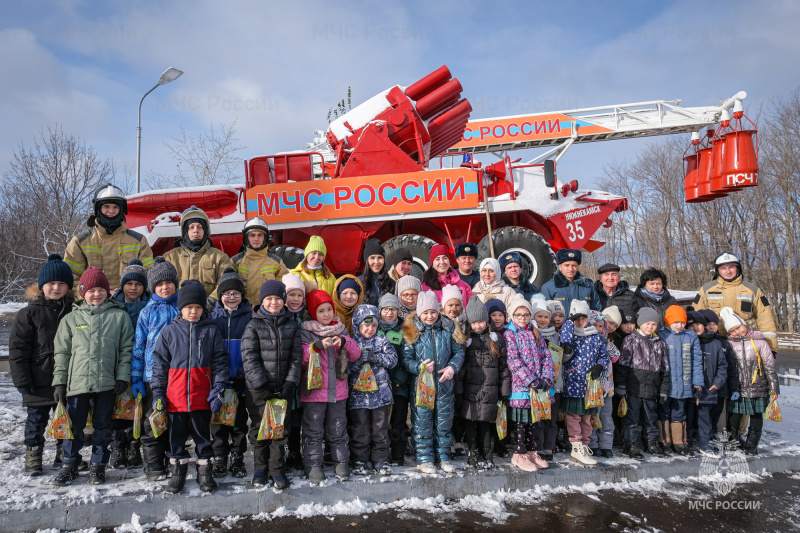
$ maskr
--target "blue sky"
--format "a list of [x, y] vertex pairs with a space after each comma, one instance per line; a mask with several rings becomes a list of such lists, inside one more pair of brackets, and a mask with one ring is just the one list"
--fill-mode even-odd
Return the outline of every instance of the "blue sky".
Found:
[[[800, 41], [796, 36], [800, 15], [800, 3], [788, 1], [764, 2], [637, 1], [487, 2], [406, 1], [402, 3], [305, 1], [285, 3], [247, 1], [143, 2], [5, 2], [0, 9], [0, 123], [0, 172], [7, 171], [12, 152], [22, 141], [29, 145], [41, 129], [59, 124], [117, 164], [135, 164], [137, 102], [169, 65], [185, 71], [184, 77], [148, 95], [143, 108], [142, 171], [170, 174], [175, 164], [162, 143], [179, 134], [181, 125], [194, 136], [211, 124], [237, 121], [243, 158], [302, 148], [312, 139], [314, 128], [325, 129], [327, 110], [352, 86], [355, 105], [393, 84], [407, 85], [445, 63], [460, 80], [474, 108], [473, 119], [660, 99], [683, 99], [683, 106], [715, 105], [740, 90], [748, 91], [748, 110], [772, 98], [785, 97], [800, 86]], [[559, 163], [559, 178], [590, 184], [605, 164], [633, 159], [646, 141], [619, 141], [574, 147]]]

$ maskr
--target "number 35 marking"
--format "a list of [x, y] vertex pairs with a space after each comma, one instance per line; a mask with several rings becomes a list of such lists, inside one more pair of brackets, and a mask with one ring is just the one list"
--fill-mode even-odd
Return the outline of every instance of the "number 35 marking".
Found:
[[584, 231], [581, 225], [581, 220], [574, 222], [574, 228], [572, 223], [565, 224], [569, 233], [568, 239], [573, 242], [579, 239], [583, 240], [585, 236]]

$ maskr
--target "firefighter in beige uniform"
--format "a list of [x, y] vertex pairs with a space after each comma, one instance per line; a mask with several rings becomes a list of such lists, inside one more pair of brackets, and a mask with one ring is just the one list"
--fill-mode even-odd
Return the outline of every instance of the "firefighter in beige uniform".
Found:
[[[204, 287], [208, 296], [214, 292], [219, 280], [225, 269], [229, 267], [233, 268], [233, 264], [228, 256], [220, 250], [212, 246], [209, 230], [209, 220], [205, 212], [195, 206], [191, 206], [181, 214], [181, 238], [173, 249], [164, 254], [164, 258], [176, 268], [180, 283], [191, 279], [199, 281]], [[213, 305], [215, 299], [210, 299], [209, 306]]]
[[96, 192], [92, 200], [94, 213], [87, 221], [88, 229], [72, 237], [65, 250], [64, 259], [70, 266], [75, 280], [76, 292], [79, 278], [88, 267], [96, 267], [102, 270], [108, 279], [110, 286], [116, 288], [120, 286], [122, 271], [132, 259], [139, 259], [147, 270], [153, 263], [153, 253], [145, 237], [138, 233], [127, 228], [125, 224], [125, 216], [128, 212], [127, 202], [123, 192], [111, 184], [102, 185]]

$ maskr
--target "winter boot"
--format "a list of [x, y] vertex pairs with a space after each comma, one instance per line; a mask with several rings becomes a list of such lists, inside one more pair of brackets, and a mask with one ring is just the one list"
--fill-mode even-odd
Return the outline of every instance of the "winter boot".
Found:
[[311, 467], [308, 473], [309, 484], [312, 486], [318, 486], [327, 479], [321, 466], [315, 466]]
[[418, 466], [419, 469], [421, 473], [426, 474], [435, 474], [436, 470], [434, 464], [431, 462], [427, 462], [419, 465]]
[[109, 461], [109, 466], [113, 469], [123, 469], [128, 466], [127, 455], [128, 449], [123, 443], [123, 446], [111, 449]]
[[631, 458], [640, 461], [644, 461], [645, 457], [634, 443], [624, 443], [622, 453], [624, 457]]
[[592, 453], [588, 446], [583, 445], [582, 442], [572, 442], [572, 451], [570, 457], [570, 461], [576, 462], [580, 465], [586, 467], [594, 467], [597, 465], [597, 461], [591, 457]]
[[657, 423], [659, 434], [659, 440], [660, 446], [665, 456], [671, 455], [671, 439], [670, 422], [667, 420], [659, 420]]
[[379, 462], [374, 465], [375, 469], [379, 475], [384, 476], [388, 476], [392, 474], [392, 470], [390, 464], [385, 462]]
[[474, 447], [468, 450], [467, 462], [469, 466], [476, 469], [480, 467], [480, 459], [477, 451]]
[[241, 478], [246, 476], [246, 467], [245, 467], [243, 454], [238, 452], [232, 452], [231, 455], [230, 470], [233, 476], [237, 478]]
[[656, 457], [664, 457], [665, 454], [660, 443], [654, 441], [648, 443], [647, 451], [652, 455]]
[[90, 467], [88, 481], [89, 484], [97, 485], [105, 483], [106, 479], [105, 475], [106, 465], [101, 463], [92, 463]]
[[56, 454], [53, 463], [53, 468], [61, 468], [63, 459], [62, 440], [56, 440]]
[[538, 469], [546, 469], [550, 466], [545, 460], [541, 458], [537, 451], [533, 451], [527, 452], [528, 458]]
[[484, 468], [488, 469], [492, 469], [496, 467], [495, 463], [494, 462], [493, 452], [490, 450], [485, 454], [484, 459]]
[[349, 464], [346, 460], [345, 462], [339, 462], [335, 464], [334, 472], [338, 480], [342, 482], [350, 480], [350, 471]]
[[352, 472], [353, 475], [359, 475], [363, 476], [368, 474], [368, 464], [364, 461], [355, 461]]
[[290, 488], [290, 482], [284, 473], [273, 477], [274, 484], [274, 488], [278, 490], [284, 490]]
[[26, 447], [24, 473], [29, 476], [39, 476], [43, 474], [42, 462], [43, 446], [30, 447]]
[[253, 487], [259, 487], [264, 486], [268, 484], [268, 478], [266, 470], [255, 470], [253, 478], [251, 482]]
[[218, 487], [212, 475], [212, 465], [208, 459], [198, 459], [197, 461], [196, 468], [197, 482], [200, 488], [201, 492], [210, 493], [215, 491]]
[[214, 457], [213, 461], [212, 476], [216, 478], [220, 478], [225, 476], [227, 472], [228, 468], [228, 455]]
[[610, 459], [613, 458], [613, 451], [610, 449], [602, 449], [601, 447], [600, 452], [600, 456], [604, 458]]
[[53, 482], [54, 486], [62, 487], [70, 484], [73, 480], [77, 478], [77, 459], [67, 459], [63, 461], [60, 469]]
[[533, 472], [537, 470], [537, 466], [531, 461], [527, 453], [515, 453], [512, 457], [511, 464], [517, 467], [526, 472]]
[[297, 451], [290, 450], [286, 457], [286, 467], [290, 469], [297, 470], [303, 470], [303, 459], [301, 453]]
[[170, 467], [171, 475], [168, 486], [165, 490], [170, 493], [176, 494], [182, 492], [187, 476], [189, 459], [182, 459], [179, 461], [176, 459], [170, 459]]
[[147, 481], [157, 481], [166, 475], [165, 463], [166, 459], [165, 457], [150, 457], [147, 452], [144, 459], [145, 461], [145, 466], [144, 470]]
[[141, 467], [143, 463], [142, 458], [140, 447], [140, 443], [138, 440], [134, 440], [129, 444], [128, 448], [127, 459], [127, 463], [129, 468], [134, 468]]
[[762, 434], [762, 430], [755, 430], [751, 428], [748, 433], [747, 439], [744, 446], [744, 454], [752, 456], [758, 455], [758, 445], [760, 441]]
[[451, 461], [442, 461], [439, 465], [443, 472], [448, 473], [454, 473], [455, 471], [455, 466], [453, 465]]
[[676, 453], [683, 456], [689, 456], [693, 455], [690, 450], [686, 441], [686, 422], [672, 422], [670, 427], [673, 447], [674, 447]]

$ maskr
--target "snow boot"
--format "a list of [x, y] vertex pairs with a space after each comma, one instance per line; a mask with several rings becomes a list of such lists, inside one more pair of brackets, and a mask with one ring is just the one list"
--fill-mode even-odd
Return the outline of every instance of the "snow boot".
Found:
[[543, 450], [543, 451], [540, 455], [542, 459], [548, 462], [548, 463], [554, 461], [554, 455], [552, 451], [550, 450]]
[[290, 482], [284, 473], [273, 477], [274, 484], [274, 488], [278, 490], [284, 490], [290, 488]]
[[384, 476], [388, 476], [392, 474], [392, 469], [389, 463], [383, 462], [379, 462], [374, 465], [375, 469], [379, 475]]
[[32, 477], [39, 476], [43, 474], [42, 462], [43, 446], [30, 447], [26, 447], [24, 474]]
[[251, 483], [253, 487], [259, 487], [264, 486], [268, 484], [268, 478], [266, 470], [255, 470]]
[[143, 463], [142, 458], [140, 446], [140, 442], [138, 440], [134, 440], [129, 444], [127, 452], [127, 460], [128, 468], [136, 468], [141, 467]]
[[77, 459], [64, 459], [60, 469], [53, 482], [54, 487], [55, 486], [61, 487], [69, 485], [72, 481], [78, 477], [77, 470]]
[[758, 445], [760, 441], [762, 434], [762, 430], [755, 430], [751, 428], [748, 433], [747, 439], [743, 448], [745, 454], [751, 456], [758, 455]]
[[671, 422], [671, 428], [670, 426], [673, 447], [677, 455], [688, 456], [693, 455], [686, 441], [686, 422]]
[[62, 440], [56, 440], [56, 454], [53, 463], [53, 468], [61, 468], [63, 459]]
[[228, 455], [214, 457], [213, 461], [212, 476], [216, 478], [224, 477], [227, 473], [228, 467]]
[[622, 453], [624, 457], [631, 458], [640, 461], [644, 461], [645, 457], [634, 443], [624, 443]]
[[233, 476], [237, 478], [241, 478], [246, 476], [246, 467], [245, 467], [243, 454], [238, 452], [232, 452], [230, 458], [231, 456], [230, 466], [230, 470]]
[[109, 466], [113, 469], [123, 469], [128, 466], [127, 453], [127, 448], [123, 443], [123, 446], [119, 447], [112, 448], [111, 451], [109, 461]]
[[512, 457], [511, 464], [526, 472], [534, 472], [537, 470], [537, 466], [531, 461], [527, 453], [524, 454], [520, 453], [515, 453]]
[[210, 493], [216, 491], [218, 487], [212, 475], [212, 465], [208, 459], [198, 459], [196, 466], [196, 479], [201, 491], [205, 493]]
[[604, 458], [610, 459], [613, 458], [613, 453], [611, 449], [602, 449], [601, 447], [600, 452], [600, 456]]
[[92, 463], [90, 467], [88, 479], [88, 483], [94, 485], [104, 484], [106, 480], [105, 471], [106, 469], [106, 465], [101, 463]]
[[189, 459], [182, 459], [179, 461], [176, 459], [170, 459], [170, 466], [171, 476], [166, 491], [167, 492], [175, 494], [179, 493], [183, 490], [187, 476]]
[[311, 467], [308, 473], [309, 484], [312, 486], [318, 486], [327, 479], [321, 466], [315, 466]]
[[349, 462], [345, 461], [343, 462], [339, 462], [335, 464], [334, 472], [338, 480], [342, 482], [348, 481], [350, 478], [350, 473]]
[[366, 462], [362, 461], [355, 461], [352, 472], [353, 475], [359, 475], [363, 476], [368, 474], [368, 466]]
[[667, 456], [671, 455], [671, 440], [670, 422], [667, 420], [659, 420], [657, 423], [659, 434], [659, 443], [664, 455]]
[[480, 467], [480, 459], [477, 450], [473, 447], [468, 450], [467, 461], [469, 466], [476, 469]]
[[144, 470], [147, 481], [157, 481], [166, 475], [165, 463], [166, 459], [161, 457], [156, 458], [150, 457], [145, 457], [145, 466]]
[[436, 470], [434, 464], [431, 462], [427, 462], [419, 465], [418, 466], [419, 469], [421, 473], [426, 474], [435, 474]]
[[648, 443], [647, 451], [652, 455], [656, 457], [664, 457], [665, 454], [661, 445], [657, 442], [653, 441]]
[[492, 469], [496, 467], [495, 463], [494, 462], [493, 452], [490, 450], [485, 454], [483, 464], [484, 468], [488, 469]]
[[443, 472], [448, 473], [454, 473], [456, 469], [455, 468], [451, 461], [447, 460], [448, 461], [442, 461], [439, 465]]
[[569, 460], [575, 462], [584, 467], [594, 467], [597, 465], [597, 461], [591, 457], [592, 453], [588, 446], [583, 445], [582, 442], [571, 442], [572, 446], [572, 451]]

